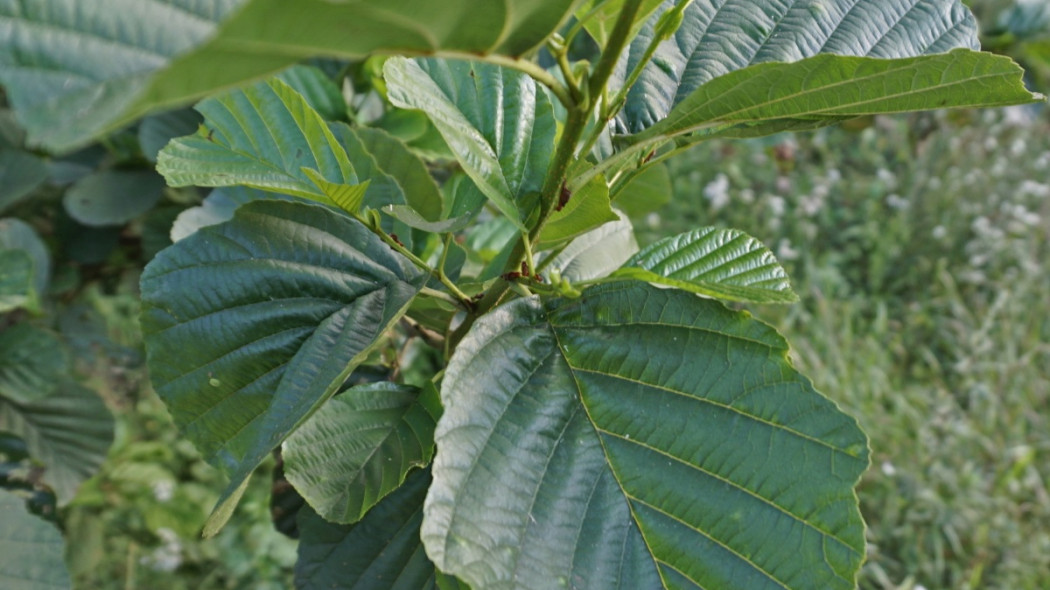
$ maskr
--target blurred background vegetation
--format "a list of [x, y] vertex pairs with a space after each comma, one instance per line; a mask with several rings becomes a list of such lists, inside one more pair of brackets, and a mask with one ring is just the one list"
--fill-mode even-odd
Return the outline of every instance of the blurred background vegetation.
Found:
[[[632, 211], [640, 243], [707, 225], [741, 228], [770, 246], [788, 270], [803, 302], [790, 308], [757, 308], [752, 311], [788, 335], [798, 367], [860, 422], [871, 438], [873, 465], [858, 488], [871, 546], [860, 584], [863, 589], [1050, 589], [1050, 141], [1050, 116], [1042, 106], [863, 119], [813, 133], [705, 144], [666, 162], [666, 172], [647, 176], [648, 205]], [[0, 350], [17, 326], [30, 326], [42, 347], [56, 340], [67, 354], [54, 361], [59, 386], [97, 392], [114, 417], [109, 454], [84, 455], [97, 472], [69, 499], [35, 467], [32, 429], [18, 421], [25, 400], [0, 399], [0, 426], [20, 436], [0, 435], [0, 486], [24, 490], [37, 512], [55, 520], [66, 536], [69, 562], [77, 587], [95, 589], [290, 588], [296, 545], [271, 524], [272, 464], [260, 470], [230, 524], [215, 539], [201, 540], [199, 530], [224, 483], [174, 431], [166, 411], [148, 385], [137, 319], [137, 278], [144, 264], [166, 244], [174, 217], [202, 199], [196, 191], [158, 188], [135, 209], [114, 195], [127, 175], [149, 176], [157, 139], [196, 125], [191, 114], [157, 118], [68, 157], [49, 158], [21, 149], [22, 137], [5, 110], [0, 113], [0, 257], [18, 249], [48, 270], [41, 297], [14, 301], [0, 284]], [[1026, 65], [1033, 90], [1050, 91], [1050, 4], [1044, 0], [973, 0], [987, 49], [1008, 53]]]

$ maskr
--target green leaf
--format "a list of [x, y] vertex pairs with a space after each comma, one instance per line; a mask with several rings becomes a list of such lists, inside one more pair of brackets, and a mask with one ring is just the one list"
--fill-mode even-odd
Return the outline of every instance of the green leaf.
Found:
[[[672, 40], [662, 43], [628, 94], [626, 104], [618, 119], [622, 132], [636, 133], [648, 128], [667, 116], [675, 106], [712, 80], [755, 64], [769, 62], [793, 62], [822, 53], [890, 59], [946, 52], [954, 48], [980, 49], [976, 23], [968, 9], [957, 0], [821, 0], [817, 2], [758, 2], [754, 0], [719, 0], [707, 2], [693, 2], [685, 9], [683, 21]], [[653, 17], [631, 44], [617, 68], [621, 80], [638, 65], [654, 35], [658, 17]], [[674, 5], [675, 0], [664, 0], [664, 11]]]
[[[28, 224], [17, 218], [5, 218], [0, 220], [0, 252], [7, 251], [21, 251], [28, 257], [31, 266], [30, 283], [36, 294], [43, 294], [46, 290], [50, 280], [51, 264], [50, 254], [47, 246], [34, 229]], [[15, 272], [13, 276], [21, 276], [21, 272]]]
[[672, 182], [668, 168], [662, 164], [653, 164], [647, 166], [611, 195], [611, 199], [616, 207], [632, 217], [638, 217], [657, 210], [666, 204], [670, 202], [673, 190]]
[[16, 149], [0, 149], [0, 212], [30, 195], [48, 179], [49, 171], [46, 163], [40, 158], [30, 153]]
[[712, 588], [852, 590], [865, 552], [864, 528], [853, 487], [868, 464], [867, 440], [856, 424], [790, 366], [787, 344], [771, 327], [693, 294], [635, 283], [617, 283], [591, 288], [576, 300], [517, 299], [480, 319], [454, 353], [442, 384], [443, 415], [436, 430], [437, 453], [420, 536], [436, 566], [479, 588]]
[[193, 134], [198, 130], [202, 122], [202, 116], [191, 108], [184, 108], [146, 117], [140, 122], [138, 130], [138, 138], [141, 150], [149, 161], [156, 163], [158, 154], [172, 139], [182, 136]]
[[800, 120], [815, 126], [837, 122], [847, 117], [954, 107], [999, 106], [1033, 102], [1043, 99], [1027, 91], [1021, 81], [1022, 69], [1007, 57], [958, 49], [949, 53], [892, 60], [823, 54], [790, 64], [768, 63], [751, 66], [714, 79], [701, 87], [677, 104], [665, 118], [629, 140], [637, 143], [730, 125], [736, 125], [766, 132], [784, 130], [784, 122], [794, 125]]
[[282, 201], [257, 201], [239, 207], [232, 221], [201, 229], [162, 252], [147, 266], [142, 278], [142, 323], [152, 381], [179, 427], [209, 461], [232, 477], [227, 494], [238, 488], [262, 459], [331, 396], [372, 348], [377, 338], [401, 316], [427, 277], [360, 223], [325, 207]]
[[467, 213], [455, 218], [434, 222], [427, 221], [413, 208], [403, 205], [388, 205], [382, 208], [382, 212], [402, 222], [410, 227], [433, 233], [454, 233], [464, 229], [471, 223], [472, 215]]
[[341, 91], [334, 81], [320, 69], [310, 66], [296, 65], [282, 71], [275, 76], [297, 92], [322, 118], [328, 121], [345, 120], [347, 113], [347, 106]]
[[60, 590], [72, 588], [70, 576], [63, 559], [65, 544], [59, 531], [54, 525], [29, 513], [24, 499], [0, 488], [0, 586], [6, 590]]
[[24, 404], [33, 402], [45, 397], [55, 390], [69, 371], [69, 357], [62, 343], [52, 332], [38, 328], [26, 323], [20, 323], [0, 331], [0, 398], [5, 398], [13, 402]]
[[537, 89], [535, 82], [525, 74], [493, 65], [451, 60], [391, 58], [384, 66], [389, 98], [394, 105], [404, 108], [423, 110], [431, 119], [467, 173], [483, 193], [515, 224], [524, 229], [523, 221], [530, 214], [534, 204], [525, 201], [525, 197], [540, 190], [555, 146], [556, 124], [550, 99]]
[[136, 218], [150, 210], [161, 198], [165, 184], [164, 179], [151, 170], [102, 170], [85, 177], [74, 184], [64, 195], [63, 203], [67, 213], [79, 223], [93, 227], [121, 225]]
[[400, 590], [434, 590], [436, 570], [424, 552], [418, 531], [423, 517], [423, 502], [431, 479], [429, 471], [423, 470], [410, 475], [402, 486], [381, 501], [356, 525], [342, 525], [328, 522], [306, 507], [299, 515], [299, 558], [295, 568], [295, 586], [300, 590], [342, 589], [363, 590], [385, 590], [393, 588]]
[[197, 134], [172, 140], [158, 155], [157, 169], [172, 186], [205, 186], [218, 187], [241, 185], [313, 199], [328, 204], [331, 199], [304, 173], [303, 168], [316, 170], [331, 184], [357, 185], [357, 178], [345, 152], [325, 122], [299, 93], [279, 79], [271, 80], [203, 101], [195, 107], [206, 119]]
[[353, 215], [358, 215], [370, 184], [367, 180], [360, 184], [349, 185], [329, 182], [318, 171], [303, 167], [302, 172], [314, 183], [329, 200], [337, 205], [343, 210]]
[[709, 227], [662, 239], [646, 247], [625, 263], [624, 268], [612, 273], [612, 278], [626, 278], [669, 286], [723, 300], [758, 303], [793, 303], [799, 300], [791, 288], [787, 274], [770, 251], [761, 242], [739, 230]]
[[551, 248], [572, 239], [611, 221], [615, 221], [619, 218], [610, 206], [609, 190], [604, 178], [600, 174], [570, 196], [568, 200], [560, 210], [554, 210], [540, 235], [540, 248]]
[[67, 380], [49, 395], [28, 403], [21, 403], [0, 399], [0, 430], [12, 433], [25, 441], [31, 457], [45, 466], [43, 481], [53, 489], [60, 505], [68, 503], [73, 497], [81, 482], [95, 473], [105, 458], [114, 436], [114, 420], [104, 403], [94, 391]]
[[441, 409], [436, 388], [425, 390], [386, 381], [354, 387], [332, 398], [284, 442], [283, 450], [286, 478], [325, 520], [343, 524], [357, 522], [381, 499], [401, 485], [410, 470], [427, 465], [434, 454], [433, 430]]
[[390, 204], [411, 206], [425, 220], [440, 220], [443, 204], [443, 197], [425, 164], [399, 139], [380, 129], [359, 127], [355, 128], [340, 124], [333, 126], [333, 131], [344, 147], [360, 179], [372, 181], [366, 200], [368, 207], [379, 208]]
[[587, 281], [604, 277], [619, 268], [639, 250], [634, 236], [632, 223], [625, 217], [620, 217], [617, 221], [605, 224], [575, 239], [551, 261], [548, 267], [557, 270], [562, 277], [572, 282]]
[[210, 192], [200, 206], [188, 208], [179, 214], [171, 228], [170, 234], [172, 242], [176, 242], [193, 233], [202, 227], [219, 224], [232, 218], [235, 211], [241, 205], [257, 200], [284, 200], [295, 201], [299, 198], [275, 193], [268, 193], [263, 191], [242, 186], [230, 186], [216, 189]]
[[22, 308], [35, 312], [40, 311], [40, 300], [38, 291], [34, 287], [34, 267], [32, 259], [28, 253], [22, 250], [0, 249], [0, 313]]
[[[576, 18], [581, 19], [588, 17], [583, 26], [600, 47], [604, 47], [619, 15], [623, 8], [626, 0], [587, 0], [576, 11]], [[647, 20], [662, 4], [662, 0], [643, 0], [632, 28], [632, 35], [637, 34]]]
[[575, 0], [516, 0], [512, 3], [487, 0], [450, 0], [439, 3], [423, 3], [413, 0], [361, 0], [356, 2], [261, 0], [118, 0], [86, 4], [79, 0], [38, 0], [28, 3], [7, 3], [0, 10], [5, 25], [0, 31], [0, 80], [32, 141], [53, 150], [68, 150], [153, 111], [187, 103], [210, 93], [263, 77], [314, 55], [356, 59], [372, 53], [444, 53], [454, 55], [500, 54], [518, 57], [540, 43], [571, 13]]

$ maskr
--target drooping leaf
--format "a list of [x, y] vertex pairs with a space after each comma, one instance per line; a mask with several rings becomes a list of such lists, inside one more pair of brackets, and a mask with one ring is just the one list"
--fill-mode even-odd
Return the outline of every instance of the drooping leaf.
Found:
[[633, 143], [662, 139], [684, 134], [733, 126], [726, 135], [737, 135], [735, 128], [743, 128], [748, 135], [818, 127], [852, 117], [881, 113], [894, 113], [952, 107], [1001, 106], [1039, 101], [1043, 97], [1028, 92], [1021, 81], [1022, 69], [1007, 57], [958, 49], [949, 53], [891, 60], [861, 57], [846, 57], [823, 54], [792, 63], [763, 63], [735, 71], [710, 81], [680, 101], [665, 118], [628, 140]]
[[0, 489], [0, 586], [6, 590], [64, 590], [73, 587], [63, 557], [65, 545], [60, 532], [55, 525], [29, 513], [24, 499], [8, 491]]
[[205, 458], [231, 476], [227, 500], [263, 458], [331, 396], [371, 349], [377, 338], [403, 313], [427, 277], [357, 221], [326, 208], [293, 202], [257, 201], [240, 207], [231, 221], [199, 230], [158, 255], [146, 268], [142, 278], [142, 323], [151, 377], [180, 430], [200, 449]]
[[114, 420], [106, 406], [95, 392], [67, 379], [47, 396], [27, 403], [18, 403], [0, 398], [0, 430], [12, 433], [25, 441], [31, 457], [45, 466], [43, 481], [53, 489], [60, 505], [68, 503], [73, 497], [81, 482], [95, 473], [105, 458], [114, 436]]
[[164, 179], [151, 170], [101, 170], [79, 180], [64, 194], [63, 203], [68, 214], [79, 223], [93, 227], [121, 225], [138, 217], [151, 209], [161, 198], [165, 184]]
[[[693, 2], [685, 9], [683, 21], [673, 38], [663, 43], [628, 94], [627, 102], [618, 120], [623, 132], [636, 133], [648, 128], [667, 116], [675, 106], [711, 80], [756, 64], [770, 62], [793, 62], [822, 53], [890, 59], [946, 52], [954, 48], [979, 49], [976, 23], [969, 11], [959, 0], [821, 0], [817, 2], [734, 0], [716, 0], [707, 2]], [[653, 16], [634, 40], [618, 65], [618, 76], [621, 80], [637, 66], [654, 35], [657, 18]], [[661, 12], [674, 5], [676, 0], [664, 0]]]
[[492, 65], [450, 60], [391, 58], [384, 67], [389, 99], [398, 107], [423, 110], [437, 127], [464, 169], [483, 193], [510, 219], [522, 229], [534, 203], [527, 202], [526, 196], [539, 192], [554, 150], [556, 124], [550, 100], [545, 93], [539, 91], [531, 78], [519, 72]]
[[17, 218], [5, 218], [0, 220], [0, 251], [22, 251], [28, 258], [31, 265], [30, 284], [37, 294], [43, 294], [46, 290], [50, 280], [51, 268], [51, 260], [48, 248], [42, 239], [30, 225]]
[[423, 517], [423, 501], [431, 479], [429, 470], [420, 470], [408, 476], [404, 484], [377, 504], [361, 521], [353, 525], [338, 524], [327, 521], [308, 508], [300, 510], [299, 523], [300, 534], [299, 557], [295, 570], [295, 585], [300, 590], [386, 590], [392, 588], [403, 590], [434, 590], [436, 571], [424, 552], [418, 531]]
[[609, 189], [604, 178], [599, 174], [574, 193], [563, 192], [561, 197], [567, 197], [567, 201], [554, 211], [540, 233], [539, 248], [554, 247], [594, 229], [608, 222], [615, 221], [619, 218], [610, 206]]
[[17, 149], [0, 149], [0, 212], [27, 197], [47, 180], [49, 173], [46, 163], [36, 155]]
[[392, 204], [412, 207], [422, 218], [432, 221], [439, 219], [443, 208], [443, 198], [438, 187], [420, 158], [411, 152], [403, 142], [381, 129], [336, 125], [333, 131], [346, 149], [360, 179], [372, 181], [365, 201], [368, 206], [377, 208]]
[[303, 172], [304, 168], [317, 170], [323, 178], [331, 183], [349, 185], [357, 184], [357, 177], [344, 151], [326, 123], [298, 92], [277, 78], [200, 102], [195, 108], [206, 118], [197, 134], [172, 140], [158, 155], [157, 169], [172, 186], [202, 186], [221, 187], [239, 185], [294, 195], [327, 203], [331, 202], [326, 194]]
[[612, 278], [626, 278], [674, 287], [695, 293], [724, 300], [759, 303], [793, 303], [799, 300], [791, 288], [788, 276], [769, 249], [756, 239], [738, 230], [709, 227], [662, 239], [644, 248], [612, 274]]
[[69, 359], [63, 344], [52, 332], [24, 323], [20, 323], [0, 331], [0, 397], [21, 404], [32, 403], [52, 393], [65, 378], [69, 368]]
[[421, 216], [412, 208], [405, 205], [389, 205], [382, 208], [382, 212], [395, 218], [410, 227], [433, 233], [454, 233], [464, 229], [471, 223], [472, 215], [468, 213], [454, 218], [433, 222], [428, 221]]
[[867, 441], [855, 423], [790, 366], [785, 341], [771, 328], [717, 302], [686, 293], [635, 283], [617, 283], [591, 288], [576, 300], [519, 299], [478, 320], [452, 357], [442, 385], [444, 412], [435, 434], [438, 448], [420, 536], [436, 565], [478, 588], [527, 588], [567, 586], [582, 589], [649, 588], [852, 589], [865, 551], [864, 529], [853, 488], [868, 463]]
[[433, 430], [441, 408], [436, 389], [424, 390], [388, 382], [381, 382], [354, 387], [332, 398], [284, 442], [283, 451], [286, 476], [318, 514], [329, 521], [344, 524], [356, 522], [375, 504], [402, 484], [411, 469], [425, 466], [433, 455]]
[[375, 52], [448, 52], [459, 55], [496, 53], [518, 57], [541, 42], [572, 11], [574, 0], [451, 0], [439, 3], [423, 3], [413, 0], [362, 0], [355, 2], [260, 0], [111, 0], [103, 4], [78, 0], [39, 0], [4, 4], [0, 9], [0, 19], [7, 23], [0, 31], [0, 79], [32, 141], [54, 150], [69, 150], [152, 111], [187, 103], [215, 91], [260, 78], [315, 55], [355, 59]]
[[593, 280], [606, 276], [620, 267], [638, 251], [638, 246], [633, 233], [633, 227], [629, 220], [621, 216], [617, 221], [605, 224], [575, 239], [551, 261], [547, 268], [557, 269], [561, 276], [573, 282]]

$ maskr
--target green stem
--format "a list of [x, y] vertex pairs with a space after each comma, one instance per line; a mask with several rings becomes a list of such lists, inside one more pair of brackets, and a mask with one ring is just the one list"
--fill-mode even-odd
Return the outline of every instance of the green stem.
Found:
[[421, 269], [429, 273], [440, 281], [458, 300], [457, 302], [468, 310], [473, 308], [470, 297], [464, 293], [441, 271], [430, 266], [403, 245], [380, 228], [371, 226], [365, 219], [359, 219], [366, 225], [390, 247], [407, 258], [414, 264]]

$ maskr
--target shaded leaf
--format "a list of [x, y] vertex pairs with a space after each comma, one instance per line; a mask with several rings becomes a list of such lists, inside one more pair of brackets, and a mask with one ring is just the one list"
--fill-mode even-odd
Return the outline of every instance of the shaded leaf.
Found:
[[637, 283], [619, 283], [590, 288], [577, 300], [519, 299], [479, 319], [452, 357], [442, 385], [443, 414], [436, 432], [437, 449], [421, 537], [436, 566], [479, 588], [530, 588], [569, 585], [581, 589], [647, 588], [852, 589], [865, 551], [864, 528], [853, 487], [868, 464], [867, 441], [855, 423], [790, 366], [785, 341], [771, 328], [717, 302]]
[[242, 483], [261, 460], [332, 395], [368, 353], [379, 336], [403, 313], [427, 277], [355, 220], [321, 206], [280, 201], [258, 201], [240, 207], [230, 222], [203, 228], [164, 251], [147, 266], [142, 278], [142, 320], [151, 378], [181, 431], [196, 444], [206, 459], [232, 477], [221, 506]]
[[284, 442], [285, 475], [318, 514], [329, 521], [346, 524], [356, 522], [378, 501], [401, 485], [411, 469], [427, 465], [433, 454], [433, 430], [441, 409], [436, 389], [422, 390], [389, 382], [382, 382], [354, 387], [332, 398]]
[[197, 134], [172, 140], [158, 155], [157, 169], [172, 186], [219, 186], [243, 185], [268, 191], [281, 192], [327, 203], [331, 202], [326, 194], [303, 172], [303, 168], [317, 170], [325, 180], [336, 184], [357, 185], [357, 178], [345, 152], [325, 122], [300, 94], [277, 78], [203, 101], [195, 107], [206, 119]]
[[20, 250], [0, 249], [0, 313], [22, 308], [35, 312], [40, 310], [40, 301], [39, 294], [34, 287], [34, 268], [32, 259], [27, 252]]
[[351, 3], [326, 0], [220, 0], [202, 3], [196, 0], [111, 0], [105, 3], [85, 3], [80, 0], [39, 0], [28, 3], [9, 3], [0, 8], [0, 19], [7, 24], [0, 31], [0, 83], [8, 88], [8, 96], [33, 143], [42, 143], [51, 150], [67, 150], [153, 111], [186, 103], [215, 91], [260, 78], [315, 55], [356, 59], [375, 52], [452, 52], [456, 54], [494, 53], [518, 56], [539, 44], [572, 10], [574, 0], [516, 0], [512, 3], [487, 0], [453, 0], [432, 4], [408, 0], [363, 0]]
[[0, 430], [12, 433], [25, 441], [31, 457], [45, 466], [43, 481], [53, 489], [60, 505], [68, 503], [73, 497], [82, 481], [95, 474], [105, 458], [114, 436], [114, 420], [106, 406], [95, 392], [67, 379], [47, 396], [28, 403], [21, 403], [0, 399]]
[[136, 218], [150, 210], [161, 198], [165, 184], [164, 179], [151, 170], [102, 170], [80, 179], [67, 190], [63, 199], [64, 208], [70, 216], [79, 223], [95, 227], [121, 225]]
[[176, 242], [193, 233], [202, 227], [219, 224], [232, 218], [235, 211], [238, 207], [254, 200], [294, 200], [298, 198], [276, 193], [270, 193], [242, 186], [231, 186], [213, 190], [204, 200], [200, 206], [188, 208], [179, 214], [171, 228], [171, 241]]
[[0, 488], [0, 586], [7, 590], [58, 590], [72, 588], [71, 580], [63, 558], [65, 544], [59, 531], [54, 525], [28, 513], [24, 499]]
[[38, 328], [26, 323], [20, 323], [0, 331], [0, 398], [5, 398], [15, 403], [26, 404], [41, 399], [53, 392], [69, 371], [69, 359], [63, 344], [52, 332]]
[[17, 149], [0, 149], [0, 212], [13, 205], [30, 195], [48, 179], [49, 171], [46, 163], [40, 158], [27, 152]]
[[793, 303], [799, 300], [791, 288], [788, 276], [771, 251], [756, 239], [738, 230], [709, 227], [662, 239], [644, 248], [624, 264], [624, 268], [613, 273], [611, 278], [628, 278], [676, 288], [723, 300], [759, 303]]
[[464, 169], [482, 192], [511, 220], [520, 227], [536, 205], [527, 201], [526, 196], [539, 192], [555, 147], [556, 122], [550, 100], [545, 93], [537, 91], [536, 83], [525, 74], [493, 65], [449, 60], [391, 58], [384, 66], [389, 98], [394, 105], [404, 108], [423, 110], [438, 129]]
[[472, 215], [468, 213], [454, 218], [433, 222], [427, 221], [412, 208], [404, 205], [389, 205], [382, 208], [382, 212], [395, 218], [410, 227], [433, 233], [452, 233], [460, 231], [466, 228], [472, 220]]
[[23, 251], [31, 263], [30, 284], [37, 294], [43, 294], [46, 290], [50, 280], [51, 266], [51, 257], [47, 246], [42, 239], [32, 227], [20, 219], [14, 218], [0, 219], [0, 252], [6, 251]]
[[616, 208], [633, 217], [641, 216], [659, 209], [671, 200], [673, 188], [670, 173], [667, 167], [661, 163], [647, 166], [620, 188], [614, 192], [611, 198]]
[[149, 116], [143, 119], [138, 128], [138, 138], [141, 150], [148, 160], [155, 163], [159, 152], [174, 138], [192, 134], [198, 130], [203, 120], [201, 115], [193, 109], [185, 108]]

